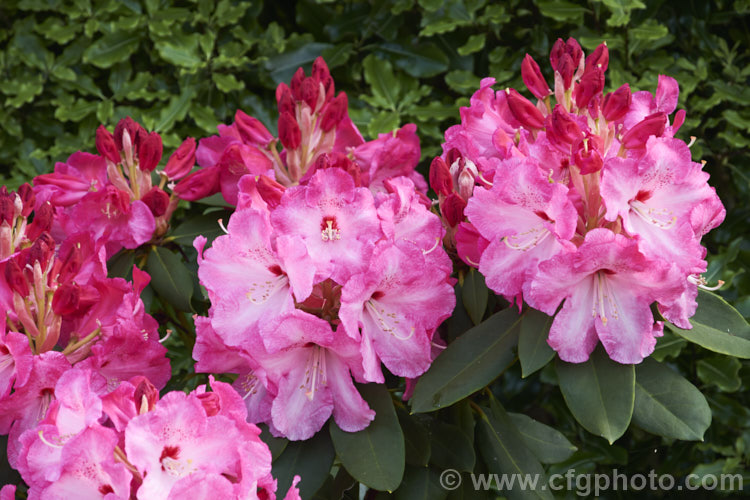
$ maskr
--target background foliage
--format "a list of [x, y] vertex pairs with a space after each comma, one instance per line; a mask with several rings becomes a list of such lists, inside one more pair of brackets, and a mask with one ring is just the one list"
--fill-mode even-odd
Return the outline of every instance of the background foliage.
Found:
[[[162, 134], [166, 158], [186, 135], [198, 138], [214, 134], [218, 123], [229, 123], [238, 108], [262, 120], [273, 131], [276, 124], [274, 88], [321, 53], [328, 62], [338, 90], [347, 91], [352, 118], [368, 138], [415, 121], [422, 143], [421, 171], [439, 153], [444, 129], [459, 121], [458, 107], [467, 104], [481, 77], [494, 76], [499, 86], [522, 88], [519, 65], [526, 51], [547, 69], [545, 60], [555, 38], [575, 36], [588, 52], [604, 39], [610, 48], [607, 90], [628, 82], [634, 90], [655, 90], [658, 73], [676, 77], [681, 88], [679, 107], [687, 110], [687, 120], [678, 136], [695, 136], [693, 159], [706, 161], [711, 180], [728, 209], [727, 222], [708, 236], [709, 282], [727, 281], [720, 292], [746, 318], [750, 317], [750, 0], [671, 2], [638, 0], [488, 2], [484, 0], [395, 0], [373, 2], [241, 2], [236, 0], [11, 0], [0, 3], [0, 180], [11, 189], [43, 172], [79, 149], [94, 150], [94, 130], [102, 122], [110, 128], [127, 115]], [[388, 425], [404, 430], [405, 450], [392, 449], [385, 452], [406, 455], [406, 475], [395, 497], [432, 499], [447, 495], [435, 478], [445, 468], [480, 472], [490, 467], [492, 429], [502, 429], [509, 419], [521, 430], [532, 425], [519, 412], [557, 429], [536, 429], [558, 446], [547, 446], [558, 454], [528, 459], [549, 473], [575, 468], [577, 473], [614, 468], [627, 473], [645, 473], [650, 467], [677, 475], [741, 471], [750, 457], [750, 363], [712, 352], [667, 331], [654, 356], [696, 384], [707, 399], [714, 419], [703, 442], [679, 441], [650, 434], [648, 418], [637, 417], [615, 445], [587, 431], [571, 415], [559, 386], [566, 369], [547, 364], [540, 372], [514, 361], [518, 358], [507, 347], [521, 336], [521, 348], [529, 350], [532, 338], [491, 315], [501, 303], [486, 290], [478, 274], [468, 274], [456, 290], [460, 293], [456, 313], [447, 326], [451, 338], [461, 337], [475, 322], [508, 334], [509, 344], [492, 345], [510, 358], [488, 357], [495, 364], [485, 390], [470, 400], [427, 414], [410, 416], [406, 406], [370, 432], [388, 435]], [[191, 372], [192, 313], [208, 309], [195, 279], [194, 235], [216, 230], [215, 220], [229, 215], [219, 208], [207, 215], [205, 206], [184, 207], [181, 215], [187, 222], [175, 227], [160, 247], [125, 253], [109, 264], [115, 274], [125, 274], [134, 261], [155, 277], [146, 298], [159, 321], [177, 332], [169, 344], [175, 375], [169, 389], [192, 387], [205, 380]], [[271, 442], [281, 491], [284, 471], [303, 474], [303, 495], [311, 496], [322, 483], [318, 498], [333, 498], [335, 491], [353, 498], [359, 496], [350, 472], [360, 481], [393, 490], [398, 484], [364, 481], [349, 467], [338, 467], [346, 449], [357, 449], [334, 425], [306, 443]], [[391, 407], [377, 388], [363, 390], [373, 408]], [[648, 376], [648, 367], [636, 369], [635, 378]], [[543, 351], [537, 369], [551, 359]], [[543, 318], [524, 318], [525, 328]], [[747, 325], [742, 318], [733, 318], [740, 329]]]

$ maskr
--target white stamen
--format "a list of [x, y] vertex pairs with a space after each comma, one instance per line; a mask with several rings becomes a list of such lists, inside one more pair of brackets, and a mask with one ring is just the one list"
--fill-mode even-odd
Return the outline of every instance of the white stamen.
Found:
[[436, 241], [434, 245], [428, 250], [422, 250], [423, 254], [423, 255], [427, 255], [434, 251], [438, 246], [440, 243], [440, 238], [437, 238], [436, 236]]
[[409, 327], [409, 334], [405, 337], [398, 334], [401, 321], [395, 313], [386, 313], [384, 309], [379, 307], [379, 305], [375, 299], [370, 299], [365, 304], [376, 320], [381, 330], [393, 336], [399, 340], [408, 340], [415, 334], [415, 327], [413, 326]]
[[224, 233], [229, 234], [229, 232], [223, 222], [223, 219], [219, 218], [217, 222], [220, 227], [223, 231]]
[[675, 225], [677, 218], [671, 210], [665, 209], [650, 208], [642, 202], [636, 200], [632, 200], [630, 205], [634, 212], [647, 222], [661, 229], [668, 229]]
[[320, 346], [313, 346], [313, 352], [308, 359], [308, 366], [305, 372], [305, 380], [300, 389], [305, 390], [305, 396], [312, 401], [319, 386], [327, 384], [326, 371], [326, 354]]
[[257, 305], [265, 303], [278, 289], [288, 284], [288, 279], [285, 274], [259, 283], [257, 282], [253, 282], [249, 290], [246, 294], [247, 299], [252, 303]]
[[166, 331], [166, 335], [162, 338], [159, 339], [159, 343], [163, 343], [170, 338], [171, 335], [173, 331], [171, 329], [167, 329]]
[[700, 275], [694, 274], [688, 276], [687, 280], [692, 283], [705, 290], [709, 291], [713, 291], [717, 290], [723, 286], [725, 282], [722, 280], [718, 280], [716, 286], [707, 286], [707, 282], [706, 278]]
[[514, 250], [526, 251], [536, 246], [549, 236], [550, 232], [543, 226], [537, 226], [521, 233], [515, 235], [507, 236], [503, 238], [504, 243], [510, 248]]
[[333, 220], [326, 220], [326, 228], [321, 231], [321, 235], [322, 241], [332, 241], [341, 239], [340, 230], [333, 228]]

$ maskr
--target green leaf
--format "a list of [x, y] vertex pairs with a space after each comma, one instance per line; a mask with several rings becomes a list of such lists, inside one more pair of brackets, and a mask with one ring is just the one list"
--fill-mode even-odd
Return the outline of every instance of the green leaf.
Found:
[[219, 212], [211, 212], [207, 214], [192, 217], [179, 224], [172, 232], [167, 239], [181, 245], [188, 246], [192, 246], [193, 242], [197, 236], [202, 235], [206, 237], [208, 246], [217, 237], [223, 234], [223, 231], [219, 225], [218, 220], [222, 218], [227, 221], [230, 214], [224, 211]]
[[504, 409], [493, 399], [491, 412], [481, 411], [479, 415], [478, 430], [479, 434], [478, 447], [490, 472], [496, 474], [496, 478], [509, 477], [533, 477], [538, 479], [539, 489], [522, 488], [519, 482], [513, 482], [511, 489], [503, 488], [503, 494], [512, 500], [534, 498], [553, 499], [552, 495], [545, 489], [547, 482], [544, 470], [539, 462], [532, 452], [524, 443], [522, 438]]
[[472, 320], [475, 325], [479, 324], [482, 320], [487, 306], [488, 297], [489, 293], [484, 278], [479, 272], [472, 268], [465, 276], [462, 289], [462, 298], [463, 304]]
[[735, 357], [746, 359], [750, 358], [750, 326], [738, 312], [719, 296], [699, 289], [697, 311], [690, 321], [693, 327], [689, 330], [684, 330], [666, 322], [669, 329], [689, 341], [697, 344], [709, 350]]
[[154, 44], [161, 57], [166, 61], [177, 66], [193, 69], [199, 67], [203, 60], [198, 52], [199, 34], [186, 35], [181, 34], [175, 38], [171, 38], [164, 40], [159, 40]]
[[171, 130], [175, 122], [183, 119], [188, 111], [195, 93], [195, 89], [187, 84], [180, 95], [172, 97], [169, 104], [161, 111], [159, 122], [153, 127], [155, 131], [162, 133]]
[[440, 477], [437, 472], [426, 467], [421, 467], [407, 466], [403, 480], [395, 494], [395, 500], [439, 500], [443, 499], [447, 496], [448, 492], [440, 483]]
[[363, 60], [364, 78], [371, 87], [374, 96], [380, 100], [390, 109], [395, 111], [397, 107], [398, 96], [400, 91], [400, 83], [393, 73], [392, 65], [387, 61], [381, 60], [371, 53]]
[[739, 374], [742, 365], [738, 359], [729, 357], [719, 356], [699, 360], [697, 364], [697, 372], [698, 376], [704, 383], [715, 386], [724, 392], [734, 392], [740, 389], [742, 383]]
[[458, 426], [437, 420], [432, 423], [430, 430], [431, 438], [431, 451], [430, 463], [435, 466], [441, 469], [452, 469], [461, 471], [470, 472], [474, 469], [476, 459], [474, 450], [473, 441]]
[[445, 80], [449, 87], [454, 90], [461, 93], [467, 92], [468, 93], [477, 89], [480, 84], [480, 79], [473, 72], [462, 70], [454, 70], [446, 74]]
[[90, 63], [101, 68], [108, 68], [114, 64], [128, 59], [137, 48], [141, 37], [138, 33], [116, 32], [98, 39], [85, 50], [83, 57], [84, 62]]
[[654, 351], [650, 357], [660, 362], [669, 357], [677, 357], [687, 343], [685, 339], [672, 333], [668, 330], [665, 330], [662, 337], [658, 338]]
[[294, 476], [299, 475], [302, 479], [298, 486], [302, 498], [311, 498], [323, 484], [327, 478], [335, 457], [335, 452], [328, 434], [324, 429], [306, 441], [293, 441], [289, 442], [281, 455], [272, 464], [272, 476], [277, 479], [277, 492], [279, 496], [285, 495], [292, 483]]
[[555, 366], [561, 390], [567, 405], [578, 422], [591, 433], [604, 437], [611, 444], [623, 434], [629, 425], [633, 412], [635, 385], [635, 371], [633, 365], [625, 365], [612, 361], [600, 345], [585, 363], [566, 363], [558, 358]]
[[523, 414], [517, 413], [508, 413], [511, 420], [514, 425], [518, 430], [522, 439], [526, 445], [542, 463], [557, 463], [568, 459], [577, 449], [562, 433]]
[[190, 301], [193, 291], [193, 273], [187, 268], [178, 255], [162, 247], [154, 246], [148, 256], [146, 268], [152, 279], [150, 284], [161, 298], [180, 311], [191, 311]]
[[419, 378], [410, 402], [413, 412], [429, 412], [450, 405], [487, 385], [515, 360], [513, 348], [517, 341], [519, 325], [521, 318], [514, 308], [508, 308], [493, 315], [485, 321], [466, 332], [449, 345], [435, 360], [427, 372]]
[[378, 136], [378, 134], [389, 132], [398, 128], [400, 121], [398, 113], [387, 111], [380, 111], [368, 124], [368, 132], [370, 136], [374, 138]]
[[405, 464], [405, 452], [404, 437], [393, 407], [393, 401], [385, 385], [379, 384], [358, 385], [359, 392], [376, 414], [375, 419], [364, 430], [353, 433], [342, 431], [331, 418], [330, 431], [336, 452], [343, 465], [355, 479], [372, 488], [380, 490], [394, 491], [400, 484], [403, 476]]
[[590, 12], [589, 9], [573, 3], [562, 0], [546, 0], [537, 2], [537, 5], [542, 15], [563, 22], [582, 23], [583, 18], [583, 14]]
[[702, 440], [705, 432], [711, 422], [711, 410], [701, 392], [683, 377], [665, 365], [647, 357], [636, 369], [635, 408], [633, 414], [633, 423], [649, 432], [666, 437], [687, 440]]
[[486, 34], [482, 33], [477, 35], [471, 35], [465, 44], [457, 49], [458, 54], [464, 56], [474, 53], [484, 48], [486, 41]]
[[123, 249], [109, 259], [107, 262], [108, 278], [118, 277], [123, 278], [128, 280], [132, 280], [132, 270], [135, 260], [135, 253], [131, 250]]
[[245, 86], [244, 82], [238, 81], [233, 74], [227, 74], [213, 73], [212, 78], [218, 89], [223, 92], [230, 92], [243, 89]]
[[261, 430], [260, 439], [268, 446], [274, 461], [283, 453], [289, 443], [288, 439], [273, 436], [269, 431], [267, 425], [263, 424], [259, 424], [258, 426]]
[[324, 50], [332, 48], [334, 45], [327, 43], [306, 43], [297, 49], [268, 59], [265, 64], [266, 69], [270, 72], [271, 77], [275, 83], [288, 82], [298, 68], [314, 61]]
[[416, 46], [405, 46], [393, 43], [386, 43], [378, 45], [378, 49], [396, 56], [394, 61], [397, 67], [401, 68], [410, 75], [418, 78], [434, 76], [447, 70], [449, 61], [448, 57], [435, 44], [427, 42]]
[[529, 309], [524, 316], [520, 329], [518, 348], [519, 359], [522, 367], [522, 377], [525, 378], [543, 367], [555, 356], [555, 351], [548, 345], [547, 340], [550, 328], [553, 321], [554, 317], [533, 309]]
[[431, 453], [430, 432], [415, 416], [411, 416], [400, 408], [397, 412], [399, 422], [403, 432], [405, 444], [405, 459], [407, 464], [418, 466], [427, 466]]

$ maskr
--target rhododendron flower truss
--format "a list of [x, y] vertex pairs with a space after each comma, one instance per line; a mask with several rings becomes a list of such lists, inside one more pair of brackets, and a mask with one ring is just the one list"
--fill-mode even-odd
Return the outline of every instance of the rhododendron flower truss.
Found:
[[234, 385], [246, 400], [249, 417], [256, 422], [267, 422], [272, 433], [296, 440], [308, 439], [332, 416], [341, 429], [352, 432], [366, 428], [374, 415], [352, 382], [384, 381], [380, 361], [395, 375], [415, 378], [426, 371], [432, 360], [431, 341], [434, 330], [451, 312], [456, 302], [448, 278], [453, 266], [439, 243], [444, 234], [439, 220], [411, 179], [403, 176], [383, 180], [383, 190], [375, 194], [358, 184], [355, 171], [321, 165], [306, 183], [287, 188], [246, 177], [240, 183], [239, 197], [242, 207], [231, 216], [226, 235], [218, 237], [204, 253], [205, 238], [197, 237], [195, 245], [199, 252], [199, 276], [212, 302], [208, 318], [196, 318], [197, 338], [193, 354], [199, 371], [226, 371], [240, 374]]
[[220, 192], [228, 203], [236, 205], [241, 202], [240, 182], [243, 176], [266, 177], [279, 186], [288, 187], [306, 183], [320, 168], [340, 168], [352, 175], [357, 186], [368, 187], [375, 192], [384, 190], [384, 182], [392, 177], [405, 176], [411, 179], [420, 191], [426, 192], [427, 185], [423, 178], [415, 169], [420, 157], [419, 141], [414, 124], [408, 124], [392, 133], [382, 134], [375, 140], [366, 142], [349, 117], [347, 96], [343, 92], [335, 95], [334, 83], [324, 60], [319, 57], [314, 62], [309, 77], [300, 67], [289, 84], [281, 83], [276, 92], [279, 115], [278, 122], [278, 138], [274, 137], [259, 120], [238, 110], [233, 124], [219, 126], [219, 135], [202, 139], [196, 151], [196, 158], [202, 169], [190, 174], [176, 185], [175, 190], [184, 199], [194, 200]]
[[651, 314], [649, 306], [656, 302], [665, 318], [683, 328], [690, 328], [689, 317], [695, 312], [697, 285], [706, 283], [699, 275], [706, 270], [705, 250], [699, 242], [704, 234], [723, 220], [725, 212], [700, 163], [692, 162], [689, 146], [675, 136], [686, 116], [682, 110], [670, 117], [677, 107], [678, 85], [674, 79], [660, 75], [655, 96], [645, 90], [633, 93], [627, 84], [605, 95], [604, 91], [609, 55], [604, 43], [587, 57], [574, 39], [556, 41], [550, 55], [554, 84], [551, 90], [538, 64], [527, 54], [521, 69], [523, 80], [537, 102], [533, 102], [514, 89], [492, 90], [493, 79], [483, 79], [468, 108], [461, 109], [461, 123], [446, 130], [443, 155], [431, 163], [430, 184], [438, 195], [447, 249], [484, 274], [489, 287], [509, 300], [520, 299], [552, 316], [564, 299], [550, 331], [549, 343], [564, 361], [584, 362], [600, 340], [611, 358], [622, 363], [638, 363], [652, 352], [663, 327]]
[[135, 248], [152, 239], [164, 235], [168, 228], [168, 222], [179, 201], [175, 194], [170, 196], [164, 189], [167, 181], [184, 177], [194, 164], [195, 141], [190, 137], [170, 158], [159, 185], [152, 185], [152, 174], [162, 158], [162, 138], [155, 132], [149, 133], [129, 117], [118, 122], [113, 135], [102, 125], [96, 131], [96, 145], [99, 155], [77, 152], [70, 156], [66, 162], [57, 164], [53, 173], [37, 176], [34, 180], [37, 210], [48, 202], [54, 210], [53, 236], [58, 240], [81, 231], [91, 232], [95, 240], [105, 245], [110, 256], [122, 248]]
[[[275, 499], [276, 482], [271, 475], [271, 453], [259, 437], [260, 429], [246, 421], [245, 407], [240, 397], [229, 385], [211, 380], [211, 393], [202, 385], [191, 393], [169, 392], [160, 400], [157, 389], [144, 377], [139, 376], [123, 382], [115, 391], [108, 389], [105, 379], [93, 371], [75, 368], [62, 375], [54, 388], [55, 398], [43, 420], [20, 436], [21, 450], [17, 467], [27, 485], [29, 499], [98, 498], [182, 498], [186, 491], [209, 485], [228, 499]], [[299, 492], [293, 485], [285, 498], [299, 500]]]

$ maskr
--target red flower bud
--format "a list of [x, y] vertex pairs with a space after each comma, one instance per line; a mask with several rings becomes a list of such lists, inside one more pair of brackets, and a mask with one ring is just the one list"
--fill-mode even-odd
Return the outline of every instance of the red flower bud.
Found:
[[342, 91], [337, 97], [330, 102], [326, 108], [321, 121], [321, 127], [325, 133], [336, 127], [346, 114], [348, 107], [348, 100], [347, 95]]
[[27, 251], [27, 263], [32, 265], [38, 261], [43, 269], [45, 269], [49, 263], [50, 259], [54, 257], [55, 245], [55, 241], [48, 232], [43, 232]]
[[662, 135], [665, 129], [667, 121], [666, 113], [659, 112], [648, 116], [628, 130], [623, 136], [621, 141], [624, 148], [632, 149], [644, 147], [649, 137], [654, 136], [658, 137]]
[[570, 88], [574, 76], [583, 60], [583, 52], [577, 41], [570, 37], [565, 43], [561, 38], [556, 41], [550, 54], [550, 61], [553, 68], [556, 72], [559, 72], [563, 80], [565, 89]]
[[143, 171], [150, 172], [154, 170], [161, 159], [163, 152], [162, 140], [160, 136], [157, 132], [152, 132], [148, 134], [144, 131], [138, 145], [139, 168]]
[[453, 190], [453, 182], [449, 167], [441, 157], [435, 157], [430, 165], [429, 178], [430, 187], [439, 195], [448, 196]]
[[547, 118], [547, 127], [546, 125], [547, 138], [553, 143], [559, 145], [569, 145], [581, 139], [582, 133], [579, 126], [569, 113], [558, 103], [554, 108], [552, 113]]
[[152, 410], [159, 399], [159, 393], [155, 386], [144, 376], [137, 376], [130, 379], [130, 383], [135, 386], [134, 397], [133, 395], [136, 411], [140, 414]]
[[0, 196], [0, 224], [6, 222], [11, 226], [14, 224], [16, 215], [15, 196], [17, 196], [13, 193], [2, 193]]
[[524, 83], [534, 96], [535, 95], [539, 99], [543, 99], [552, 93], [538, 65], [530, 55], [526, 54], [521, 66], [522, 78]]
[[170, 203], [170, 199], [168, 194], [157, 186], [153, 186], [141, 199], [149, 208], [155, 217], [159, 217], [165, 213]]
[[131, 140], [131, 144], [135, 146], [142, 132], [145, 132], [141, 126], [130, 117], [129, 116], [119, 121], [115, 128], [114, 135], [115, 144], [118, 151], [123, 151], [123, 131], [127, 130]]
[[175, 180], [180, 179], [189, 173], [195, 164], [195, 158], [196, 142], [194, 138], [188, 137], [170, 157], [167, 162], [164, 172], [167, 176], [169, 180]]
[[295, 111], [295, 103], [290, 89], [285, 83], [281, 83], [277, 88], [276, 93], [276, 97], [279, 111], [280, 115], [285, 113], [289, 113], [294, 115]]
[[594, 138], [586, 138], [577, 142], [573, 147], [574, 151], [573, 158], [575, 164], [579, 167], [581, 174], [585, 175], [599, 171], [603, 165], [603, 160], [593, 139]]
[[273, 137], [263, 124], [255, 118], [248, 115], [241, 110], [237, 110], [235, 116], [235, 124], [243, 142], [254, 145], [267, 146], [273, 138]]
[[446, 154], [446, 162], [449, 167], [453, 165], [455, 161], [461, 159], [461, 152], [456, 148], [451, 148]]
[[579, 84], [576, 87], [574, 93], [575, 102], [579, 109], [584, 109], [592, 98], [597, 95], [600, 95], [603, 90], [605, 78], [602, 69], [598, 67], [593, 67], [591, 70], [584, 73]]
[[35, 201], [35, 197], [33, 189], [27, 182], [18, 187], [17, 193], [20, 198], [23, 208], [21, 214], [24, 217], [28, 217], [33, 210]]
[[121, 161], [121, 157], [117, 145], [116, 147], [114, 136], [101, 124], [96, 131], [96, 147], [99, 154], [113, 163], [118, 165]]
[[52, 308], [55, 314], [62, 316], [63, 315], [69, 315], [74, 313], [78, 310], [80, 303], [80, 287], [74, 283], [66, 282], [58, 287], [54, 294], [52, 302]]
[[326, 63], [323, 58], [320, 56], [315, 59], [312, 66], [311, 76], [319, 82], [326, 84], [326, 80], [330, 78], [330, 73]]
[[315, 79], [310, 77], [305, 79], [302, 84], [300, 92], [303, 101], [314, 111], [316, 110], [318, 98], [320, 94], [320, 88], [319, 83]]
[[220, 189], [219, 179], [220, 169], [216, 167], [210, 167], [198, 170], [190, 174], [181, 180], [175, 187], [173, 191], [180, 198], [189, 201], [195, 201], [216, 194]]
[[15, 258], [11, 258], [5, 262], [4, 270], [5, 280], [11, 288], [13, 290], [23, 297], [26, 297], [29, 293], [29, 287], [25, 276], [21, 267], [17, 262]]
[[448, 195], [441, 206], [441, 210], [446, 221], [450, 227], [455, 227], [456, 225], [464, 220], [464, 210], [468, 203], [460, 196], [454, 192]]
[[295, 73], [290, 82], [290, 87], [292, 95], [296, 101], [300, 101], [304, 100], [302, 94], [302, 87], [303, 83], [306, 78], [305, 73], [302, 67], [299, 67]]
[[595, 67], [599, 67], [604, 72], [608, 69], [609, 56], [608, 49], [606, 42], [602, 42], [587, 58], [586, 56], [584, 74]]
[[672, 125], [671, 124], [673, 134], [675, 135], [684, 122], [686, 115], [686, 111], [683, 109], [681, 109], [676, 112]]
[[623, 117], [628, 111], [630, 107], [632, 98], [631, 91], [628, 84], [626, 83], [616, 90], [616, 91], [608, 93], [604, 98], [601, 109], [604, 117], [607, 121], [616, 121]]
[[285, 187], [267, 176], [261, 175], [256, 181], [256, 188], [259, 194], [270, 208], [271, 209], [276, 208], [279, 204], [283, 194], [285, 191]]
[[284, 113], [279, 116], [278, 125], [279, 137], [283, 146], [287, 149], [296, 149], [301, 144], [301, 132], [298, 124], [292, 114], [288, 113]]
[[506, 89], [508, 106], [515, 119], [527, 128], [539, 129], [544, 126], [544, 116], [540, 110], [536, 108], [533, 104], [514, 89]]
[[34, 212], [34, 218], [31, 224], [27, 226], [26, 235], [32, 241], [37, 239], [41, 234], [50, 230], [51, 228], [54, 214], [54, 210], [49, 202], [45, 202], [41, 207]]

